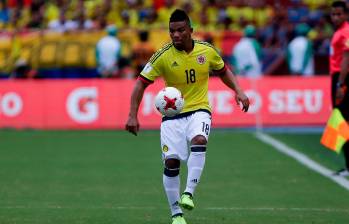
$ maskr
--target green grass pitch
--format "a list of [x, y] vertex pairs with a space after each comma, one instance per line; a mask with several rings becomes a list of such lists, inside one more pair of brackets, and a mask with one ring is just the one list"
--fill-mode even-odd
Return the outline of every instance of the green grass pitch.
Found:
[[[162, 186], [162, 165], [158, 131], [142, 131], [137, 138], [123, 131], [22, 131], [0, 130], [0, 224], [149, 224], [170, 224], [169, 210]], [[196, 207], [194, 211], [185, 213], [188, 224], [349, 224], [349, 192], [330, 180], [310, 170], [258, 140], [252, 132], [213, 130], [209, 141], [206, 164], [202, 179], [195, 195]], [[336, 169], [344, 164], [342, 157], [323, 149], [319, 143], [320, 134], [273, 134], [274, 137], [301, 151], [316, 161], [331, 169]], [[184, 165], [181, 174], [187, 173]], [[182, 185], [186, 176], [182, 175]]]

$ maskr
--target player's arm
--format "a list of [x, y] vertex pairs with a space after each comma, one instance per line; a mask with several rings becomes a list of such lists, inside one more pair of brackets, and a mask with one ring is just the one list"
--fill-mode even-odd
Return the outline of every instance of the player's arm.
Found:
[[137, 136], [137, 132], [139, 131], [139, 123], [137, 115], [138, 113], [139, 106], [143, 97], [144, 92], [146, 88], [149, 84], [144, 80], [141, 79], [143, 78], [139, 78], [136, 82], [132, 92], [131, 98], [130, 109], [127, 122], [125, 128], [128, 131], [133, 134]]
[[245, 94], [239, 85], [235, 75], [232, 72], [229, 68], [225, 66], [221, 71], [216, 71], [223, 83], [231, 89], [235, 91], [236, 95], [235, 94], [235, 99], [238, 105], [241, 103], [239, 102], [241, 102], [243, 106], [242, 110], [247, 113], [250, 103], [248, 98]]
[[210, 52], [209, 50], [210, 56], [211, 54], [210, 61], [210, 68], [212, 72], [214, 75], [218, 75], [225, 85], [227, 86], [234, 91], [235, 91], [235, 99], [237, 104], [239, 105], [241, 101], [243, 106], [242, 110], [247, 113], [249, 106], [249, 100], [239, 85], [235, 75], [233, 73], [225, 64], [223, 60], [216, 49], [215, 51], [213, 45]]
[[336, 98], [336, 102], [337, 104], [341, 102], [343, 99], [346, 91], [348, 87], [345, 85], [345, 81], [347, 77], [348, 72], [349, 60], [349, 50], [347, 50], [343, 52], [343, 58], [341, 64], [341, 68], [337, 84]]

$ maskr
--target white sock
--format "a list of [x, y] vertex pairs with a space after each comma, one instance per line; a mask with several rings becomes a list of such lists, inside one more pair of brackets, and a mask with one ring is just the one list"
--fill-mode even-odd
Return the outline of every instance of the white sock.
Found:
[[[184, 192], [187, 192], [192, 194], [193, 196], [196, 187], [199, 182], [200, 182], [200, 178], [205, 164], [206, 150], [206, 146], [204, 145], [195, 145], [191, 146], [192, 152], [191, 152], [187, 162], [188, 170], [188, 174], [186, 188]], [[195, 146], [196, 150], [194, 148]]]
[[171, 211], [172, 216], [179, 213], [183, 213], [180, 207], [179, 208], [180, 192], [180, 180], [179, 175], [172, 177], [168, 177], [170, 176], [163, 175], [163, 184], [167, 197], [168, 201]]

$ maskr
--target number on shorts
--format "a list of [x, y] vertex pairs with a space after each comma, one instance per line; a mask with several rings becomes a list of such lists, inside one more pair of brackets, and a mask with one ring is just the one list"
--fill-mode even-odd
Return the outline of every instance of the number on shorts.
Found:
[[209, 124], [208, 124], [204, 122], [202, 122], [202, 132], [204, 132], [207, 136], [209, 133], [210, 128]]

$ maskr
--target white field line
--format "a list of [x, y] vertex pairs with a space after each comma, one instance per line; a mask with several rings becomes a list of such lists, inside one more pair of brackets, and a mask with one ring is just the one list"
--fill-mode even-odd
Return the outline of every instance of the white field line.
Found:
[[337, 176], [333, 175], [334, 171], [330, 170], [314, 161], [307, 156], [292, 148], [288, 146], [282, 142], [264, 133], [258, 132], [257, 131], [256, 136], [256, 137], [263, 142], [270, 145], [275, 149], [284, 154], [296, 160], [303, 165], [316, 172], [328, 178], [344, 188], [349, 191], [349, 181], [344, 177]]
[[253, 208], [233, 207], [215, 207], [217, 208], [211, 207], [207, 207], [209, 208], [202, 208], [205, 210], [222, 210], [241, 211], [293, 211], [298, 212], [296, 211], [305, 212], [303, 211], [310, 212], [330, 212], [328, 213], [334, 212], [345, 213], [349, 213], [349, 209], [343, 209], [323, 208], [300, 208], [292, 207], [288, 208], [284, 207], [257, 207]]
[[[349, 209], [342, 208], [344, 209], [322, 208], [309, 208], [289, 207], [291, 208], [283, 207], [203, 207], [199, 209], [201, 210], [222, 211], [251, 211], [255, 212], [256, 211], [275, 211], [277, 212], [282, 211], [305, 212], [318, 212], [339, 213], [349, 213]], [[169, 210], [165, 207], [143, 206], [92, 206], [83, 208], [86, 209], [94, 209], [99, 210], [97, 209], [110, 210]], [[7, 210], [16, 209], [73, 209], [82, 209], [83, 207], [77, 207], [71, 206], [73, 207], [67, 206], [52, 205], [47, 207], [33, 206], [0, 206], [0, 209], [9, 209]]]

